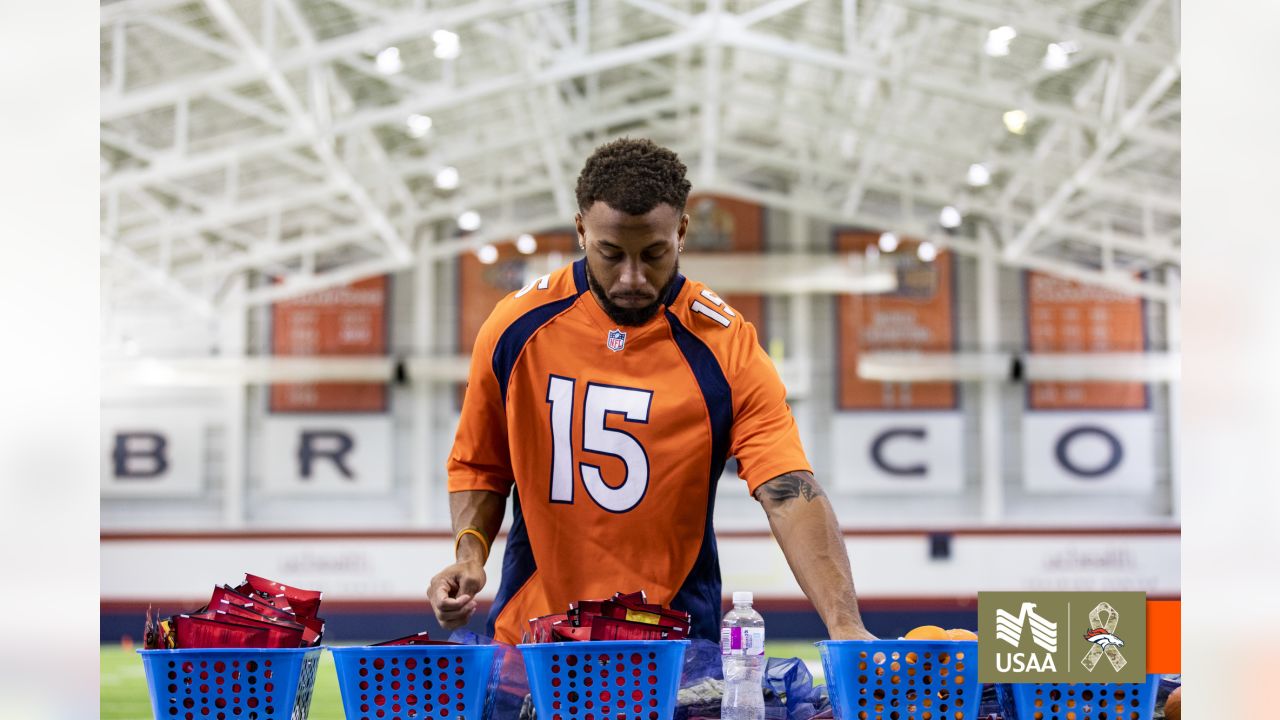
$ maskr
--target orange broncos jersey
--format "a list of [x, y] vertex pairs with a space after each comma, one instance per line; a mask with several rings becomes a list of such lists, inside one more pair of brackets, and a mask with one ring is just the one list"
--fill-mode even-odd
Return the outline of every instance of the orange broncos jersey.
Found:
[[649, 599], [693, 614], [691, 636], [718, 640], [722, 585], [712, 522], [715, 488], [728, 457], [735, 457], [750, 493], [766, 481], [790, 471], [809, 469], [778, 373], [757, 340], [755, 329], [703, 285], [678, 275], [659, 312], [642, 327], [617, 327], [588, 288], [584, 260], [579, 260], [502, 299], [483, 326], [475, 344], [461, 417], [448, 465], [449, 492], [483, 490], [507, 495], [514, 484], [513, 515], [498, 592], [489, 617], [489, 633], [502, 642], [519, 642], [530, 618], [565, 611], [570, 602], [644, 589]]

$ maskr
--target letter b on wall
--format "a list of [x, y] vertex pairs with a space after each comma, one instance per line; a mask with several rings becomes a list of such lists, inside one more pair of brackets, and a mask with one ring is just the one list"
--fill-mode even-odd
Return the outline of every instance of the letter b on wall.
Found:
[[168, 407], [104, 405], [101, 410], [100, 463], [100, 489], [103, 497], [187, 497], [199, 495], [204, 487], [205, 455], [205, 438], [209, 415], [199, 408], [183, 409]]

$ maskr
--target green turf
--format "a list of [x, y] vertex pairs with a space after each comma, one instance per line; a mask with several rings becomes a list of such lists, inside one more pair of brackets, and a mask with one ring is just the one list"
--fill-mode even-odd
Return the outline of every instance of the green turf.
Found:
[[[101, 719], [106, 720], [152, 720], [150, 702], [141, 660], [135, 651], [122, 649], [119, 645], [102, 645], [100, 653]], [[331, 653], [324, 653], [318, 673], [309, 716], [310, 720], [344, 720], [337, 678]], [[773, 641], [768, 644], [768, 655], [772, 657], [798, 657], [806, 661], [817, 672], [820, 666], [817, 648], [810, 642], [784, 641]]]

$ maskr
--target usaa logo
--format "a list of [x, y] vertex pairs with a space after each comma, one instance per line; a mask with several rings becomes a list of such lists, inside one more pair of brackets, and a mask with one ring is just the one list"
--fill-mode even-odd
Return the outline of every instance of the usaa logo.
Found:
[[[1003, 609], [996, 609], [995, 637], [1013, 647], [1015, 651], [1001, 650], [995, 653], [996, 668], [1000, 673], [1057, 672], [1053, 656], [1058, 650], [1058, 623], [1048, 620], [1036, 612], [1036, 603], [1023, 602], [1017, 616]], [[1033, 645], [1042, 651], [1021, 651], [1024, 633], [1028, 635]]]

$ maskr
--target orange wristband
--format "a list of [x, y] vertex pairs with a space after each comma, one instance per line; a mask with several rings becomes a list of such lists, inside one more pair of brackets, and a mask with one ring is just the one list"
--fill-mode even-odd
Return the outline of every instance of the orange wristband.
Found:
[[467, 527], [458, 532], [455, 538], [455, 559], [459, 545], [462, 538], [467, 535], [471, 535], [478, 539], [484, 550], [484, 556], [482, 560], [482, 564], [487, 561], [490, 551], [490, 547], [489, 543], [481, 532], [477, 528], [471, 527]]

